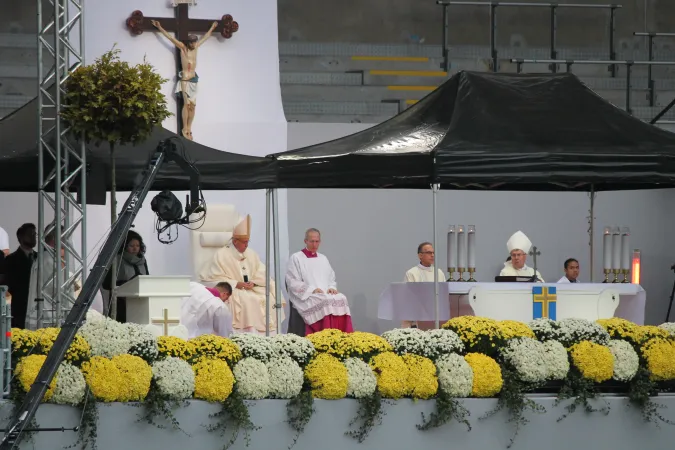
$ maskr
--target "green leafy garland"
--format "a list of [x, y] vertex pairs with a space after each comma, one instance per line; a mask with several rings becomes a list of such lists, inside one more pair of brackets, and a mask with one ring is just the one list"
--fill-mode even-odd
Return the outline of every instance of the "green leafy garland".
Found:
[[546, 409], [541, 405], [532, 399], [525, 396], [525, 393], [529, 392], [543, 385], [545, 383], [526, 383], [519, 380], [517, 373], [503, 364], [501, 367], [503, 380], [503, 386], [499, 395], [496, 407], [479, 418], [479, 420], [483, 420], [493, 416], [502, 410], [506, 409], [508, 413], [508, 418], [507, 423], [513, 423], [515, 427], [514, 432], [507, 446], [508, 449], [513, 445], [521, 427], [525, 426], [530, 421], [524, 416], [527, 410], [540, 414], [546, 413]]
[[364, 442], [373, 428], [382, 423], [382, 419], [385, 414], [382, 405], [382, 397], [377, 389], [372, 395], [358, 399], [359, 407], [357, 414], [349, 423], [349, 427], [359, 424], [358, 430], [347, 430], [344, 435], [354, 438], [360, 443]]
[[645, 422], [652, 422], [658, 427], [661, 422], [671, 425], [675, 425], [675, 422], [665, 418], [657, 410], [667, 408], [666, 405], [660, 404], [652, 401], [652, 395], [658, 395], [658, 389], [656, 383], [650, 379], [650, 371], [641, 365], [636, 374], [629, 384], [628, 398], [631, 405], [637, 407], [640, 411]]
[[292, 442], [288, 448], [289, 450], [294, 447], [305, 428], [311, 419], [314, 412], [314, 398], [311, 389], [307, 384], [300, 393], [295, 397], [290, 399], [286, 405], [287, 415], [287, 422], [295, 432]]
[[144, 421], [160, 429], [167, 429], [165, 425], [156, 422], [156, 417], [162, 417], [171, 424], [172, 429], [180, 431], [189, 437], [190, 435], [181, 428], [178, 421], [173, 413], [174, 409], [182, 406], [186, 406], [190, 403], [186, 400], [177, 400], [167, 395], [161, 393], [154, 379], [153, 378], [148, 394], [143, 402], [139, 404], [143, 409], [143, 413], [136, 422]]
[[435, 410], [427, 418], [424, 413], [421, 413], [422, 419], [422, 423], [415, 426], [419, 431], [427, 431], [441, 426], [453, 420], [463, 424], [467, 427], [467, 431], [471, 431], [472, 428], [468, 420], [470, 413], [464, 406], [463, 403], [452, 397], [440, 389], [435, 402]]
[[209, 415], [210, 418], [217, 419], [217, 423], [212, 425], [207, 426], [207, 431], [212, 432], [219, 431], [222, 438], [225, 435], [229, 422], [232, 422], [234, 428], [229, 441], [224, 444], [223, 450], [230, 448], [236, 441], [239, 435], [239, 432], [243, 429], [247, 448], [250, 444], [250, 436], [252, 431], [256, 431], [261, 428], [257, 426], [251, 421], [247, 405], [244, 400], [238, 392], [235, 385], [235, 387], [231, 395], [223, 402], [221, 411], [214, 414]]
[[578, 369], [571, 367], [567, 377], [566, 377], [555, 401], [553, 406], [559, 406], [563, 401], [574, 398], [573, 402], [565, 406], [566, 413], [558, 418], [557, 423], [563, 420], [570, 414], [574, 413], [579, 406], [583, 407], [586, 413], [600, 412], [608, 416], [610, 409], [610, 405], [603, 399], [605, 405], [601, 408], [595, 408], [590, 402], [598, 397], [598, 391], [596, 386], [592, 380], [587, 379], [582, 376]]
[[79, 407], [82, 413], [80, 424], [77, 430], [78, 432], [78, 440], [73, 444], [64, 448], [69, 449], [78, 446], [83, 450], [87, 449], [89, 447], [93, 450], [97, 450], [97, 433], [99, 417], [97, 401], [91, 390], [87, 388], [84, 399], [83, 400]]

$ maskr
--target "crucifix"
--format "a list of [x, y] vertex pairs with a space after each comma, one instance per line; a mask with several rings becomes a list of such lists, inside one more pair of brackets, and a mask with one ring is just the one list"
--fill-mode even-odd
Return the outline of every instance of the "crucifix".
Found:
[[[214, 31], [219, 32], [224, 39], [229, 39], [240, 27], [229, 13], [217, 21], [189, 18], [188, 11], [189, 4], [194, 4], [194, 0], [174, 0], [175, 18], [145, 17], [140, 10], [135, 10], [126, 21], [126, 25], [134, 35], [139, 35], [146, 31], [159, 31], [176, 46], [176, 69], [178, 76], [175, 92], [178, 105], [178, 133], [191, 141], [193, 138], [191, 128], [195, 115], [198, 78], [196, 68], [198, 47], [211, 36]], [[205, 33], [200, 40], [193, 33]], [[174, 33], [175, 37], [170, 34]]]
[[533, 246], [528, 255], [533, 257], [533, 263], [534, 273], [532, 279], [533, 283], [538, 281], [537, 268], [537, 256], [541, 255], [541, 253], [536, 246]]
[[181, 321], [174, 319], [169, 319], [168, 309], [163, 309], [163, 319], [152, 319], [151, 322], [154, 325], [163, 325], [163, 336], [169, 336], [169, 324], [179, 324]]

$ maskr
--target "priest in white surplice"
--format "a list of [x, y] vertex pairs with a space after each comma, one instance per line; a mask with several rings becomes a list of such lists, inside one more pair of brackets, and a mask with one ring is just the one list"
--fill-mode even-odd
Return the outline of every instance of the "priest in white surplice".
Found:
[[[507, 242], [507, 248], [510, 254], [511, 260], [504, 263], [504, 268], [500, 271], [500, 276], [513, 276], [534, 277], [534, 269], [526, 265], [527, 255], [532, 247], [532, 243], [526, 235], [522, 231], [518, 231], [511, 236]], [[537, 281], [543, 283], [544, 281], [539, 271], [537, 269]]]
[[286, 283], [289, 299], [304, 321], [306, 335], [310, 334], [329, 328], [338, 329], [345, 332], [352, 332], [353, 329], [348, 301], [344, 295], [338, 292], [335, 274], [326, 256], [318, 252], [321, 241], [321, 236], [319, 230], [311, 228], [306, 231], [304, 240], [306, 248], [291, 255], [288, 264], [286, 276]]
[[[217, 251], [211, 264], [206, 267], [200, 274], [200, 281], [214, 285], [219, 282], [228, 282], [233, 289], [230, 305], [233, 318], [234, 333], [252, 333], [265, 335], [266, 331], [266, 299], [265, 286], [267, 282], [265, 275], [265, 267], [256, 252], [249, 248], [249, 244], [251, 228], [251, 218], [249, 214], [234, 229], [231, 242]], [[277, 334], [276, 314], [273, 308], [270, 317], [270, 334]], [[270, 304], [275, 305], [275, 284], [270, 278]], [[282, 322], [285, 316], [282, 308], [281, 313]], [[281, 304], [286, 305], [282, 297]]]
[[181, 304], [180, 323], [188, 329], [188, 339], [207, 334], [211, 334], [223, 337], [228, 337], [233, 333], [232, 316], [228, 305], [232, 290], [231, 286], [225, 282], [218, 283], [215, 288], [208, 288], [198, 283], [190, 282], [190, 296], [182, 299]]
[[[405, 275], [405, 282], [434, 282], [434, 270], [435, 252], [433, 246], [430, 242], [423, 242], [418, 246], [417, 253], [420, 262], [415, 266], [407, 271]], [[404, 321], [400, 324], [402, 328], [418, 327], [426, 329], [434, 327], [434, 322], [428, 323], [424, 322]], [[445, 275], [441, 269], [437, 269], [437, 282], [445, 282]]]

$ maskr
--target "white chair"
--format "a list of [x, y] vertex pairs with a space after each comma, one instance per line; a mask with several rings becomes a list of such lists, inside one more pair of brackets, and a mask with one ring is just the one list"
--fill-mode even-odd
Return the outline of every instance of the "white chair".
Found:
[[215, 205], [211, 204], [207, 206], [206, 217], [202, 226], [198, 229], [191, 231], [191, 246], [193, 266], [193, 279], [200, 283], [199, 274], [204, 268], [212, 263], [215, 253], [227, 244], [232, 237], [232, 233], [235, 227], [242, 219], [236, 210], [234, 205]]

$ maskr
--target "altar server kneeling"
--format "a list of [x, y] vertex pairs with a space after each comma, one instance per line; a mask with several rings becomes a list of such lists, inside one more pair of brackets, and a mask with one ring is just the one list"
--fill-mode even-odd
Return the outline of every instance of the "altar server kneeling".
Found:
[[229, 300], [232, 293], [232, 289], [229, 283], [223, 282], [217, 284], [215, 288], [208, 288], [198, 283], [190, 282], [190, 296], [182, 299], [181, 306], [180, 322], [187, 328], [189, 338], [193, 338], [201, 335], [210, 334], [227, 337], [233, 333], [232, 316], [229, 305]]

